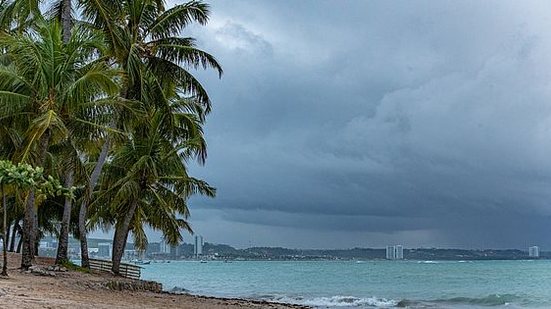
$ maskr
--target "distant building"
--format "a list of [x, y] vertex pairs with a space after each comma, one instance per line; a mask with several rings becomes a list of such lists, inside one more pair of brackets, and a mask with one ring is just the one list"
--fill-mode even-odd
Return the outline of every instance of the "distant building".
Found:
[[170, 246], [170, 257], [174, 259], [175, 258], [181, 257], [180, 246]]
[[157, 242], [153, 242], [155, 243], [148, 243], [146, 251], [147, 256], [148, 255], [152, 255], [160, 253], [161, 249], [161, 244]]
[[386, 249], [386, 259], [390, 260], [394, 260], [396, 258], [395, 255], [395, 247], [393, 246], [387, 246]]
[[538, 258], [540, 256], [539, 247], [537, 246], [531, 246], [533, 247], [529, 247], [529, 257]]
[[195, 238], [194, 249], [194, 253], [195, 257], [198, 257], [203, 254], [203, 237], [199, 235], [196, 235]]
[[132, 249], [125, 249], [123, 255], [123, 259], [127, 260], [131, 260], [136, 259], [140, 257], [139, 251]]
[[396, 259], [400, 259], [400, 260], [404, 258], [403, 253], [403, 246], [401, 245], [396, 245], [395, 248], [395, 257]]
[[159, 251], [157, 251], [161, 254], [166, 254], [170, 253], [170, 244], [169, 246], [165, 239], [161, 239], [160, 243], [159, 244]]
[[403, 246], [401, 245], [396, 245], [392, 246], [387, 246], [386, 249], [386, 259], [391, 260], [400, 260], [404, 258], [403, 251]]
[[112, 247], [111, 243], [98, 243], [98, 256], [101, 257], [110, 257], [112, 254]]

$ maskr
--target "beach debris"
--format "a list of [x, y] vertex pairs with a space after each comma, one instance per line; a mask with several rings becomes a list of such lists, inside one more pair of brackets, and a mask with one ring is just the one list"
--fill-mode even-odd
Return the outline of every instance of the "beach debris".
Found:
[[136, 280], [111, 280], [106, 283], [106, 287], [112, 290], [116, 290], [123, 291], [125, 290], [130, 291], [147, 291], [157, 293], [162, 293], [162, 284], [154, 281]]
[[55, 265], [51, 265], [46, 268], [46, 270], [50, 271], [59, 272], [66, 272], [68, 271], [67, 268], [63, 267], [64, 266]]
[[38, 266], [31, 266], [30, 268], [29, 266], [27, 273], [30, 273], [36, 275], [45, 276], [56, 277], [56, 273], [55, 272], [44, 269]]
[[169, 292], [169, 293], [180, 294], [188, 293], [190, 292], [189, 290], [182, 287], [181, 287], [176, 286], [172, 288]]

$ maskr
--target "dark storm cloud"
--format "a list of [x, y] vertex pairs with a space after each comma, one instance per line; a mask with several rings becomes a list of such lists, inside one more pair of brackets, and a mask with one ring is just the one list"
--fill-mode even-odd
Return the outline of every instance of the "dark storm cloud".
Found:
[[[200, 46], [217, 56], [225, 68], [225, 76], [219, 82], [213, 73], [197, 73], [211, 93], [215, 107], [208, 121], [209, 158], [206, 166], [192, 171], [218, 187], [218, 198], [211, 200], [193, 199], [192, 220], [200, 232], [219, 242], [231, 242], [243, 236], [236, 229], [267, 232], [256, 239], [257, 244], [286, 245], [285, 241], [269, 234], [291, 228], [295, 237], [291, 245], [308, 247], [320, 244], [316, 237], [330, 231], [336, 236], [327, 238], [326, 247], [378, 244], [392, 241], [415, 245], [523, 247], [534, 242], [550, 248], [551, 242], [545, 238], [551, 231], [551, 33], [550, 6], [547, 2], [479, 1], [389, 1], [217, 1], [212, 3], [213, 18], [207, 28], [192, 28], [192, 35], [198, 37]], [[222, 236], [208, 230], [216, 231], [223, 221], [227, 229]]]

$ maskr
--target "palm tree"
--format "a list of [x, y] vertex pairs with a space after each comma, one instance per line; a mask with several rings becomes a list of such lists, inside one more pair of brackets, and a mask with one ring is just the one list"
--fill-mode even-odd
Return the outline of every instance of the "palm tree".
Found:
[[[50, 174], [59, 176], [67, 186], [82, 184], [84, 188], [80, 201], [78, 233], [81, 240], [82, 266], [88, 267], [88, 253], [86, 240], [88, 207], [93, 197], [113, 199], [113, 189], [105, 190], [106, 177], [103, 168], [110, 157], [109, 175], [118, 181], [135, 181], [139, 175], [115, 173], [117, 167], [124, 167], [120, 154], [149, 141], [180, 158], [181, 170], [175, 169], [173, 176], [178, 175], [180, 184], [187, 183], [187, 191], [173, 188], [173, 184], [167, 184], [166, 200], [179, 201], [162, 203], [151, 198], [163, 194], [145, 195], [122, 206], [134, 214], [99, 213], [107, 216], [101, 220], [117, 225], [115, 236], [119, 245], [131, 230], [139, 246], [144, 224], [163, 231], [173, 243], [181, 237], [180, 228], [191, 230], [187, 222], [187, 197], [194, 192], [213, 195], [215, 190], [203, 182], [189, 177], [185, 171], [184, 161], [195, 156], [202, 164], [206, 157], [206, 144], [202, 136], [201, 126], [211, 107], [207, 92], [188, 70], [213, 68], [221, 75], [222, 69], [214, 57], [196, 47], [194, 39], [180, 36], [181, 31], [191, 23], [205, 24], [208, 20], [209, 6], [199, 1], [191, 1], [166, 10], [163, 0], [77, 1], [74, 6], [70, 0], [55, 1], [47, 14], [42, 13], [43, 2], [39, 0], [7, 0], [0, 11], [0, 27], [6, 32], [0, 35], [0, 46], [4, 51], [0, 59], [0, 142], [7, 147], [0, 148], [0, 156], [45, 167]], [[39, 222], [50, 229], [55, 216], [38, 214], [36, 196], [32, 190], [27, 196], [23, 213], [23, 268], [31, 265]], [[65, 198], [62, 214], [56, 211], [61, 219], [60, 239], [57, 262], [66, 260], [72, 198]], [[84, 21], [74, 21], [71, 14], [73, 7], [81, 8]], [[133, 104], [140, 104], [143, 120], [135, 121]], [[163, 133], [157, 138], [147, 128], [152, 124]], [[93, 193], [101, 176], [102, 182], [99, 192]], [[150, 180], [153, 188], [164, 179]], [[168, 173], [160, 160], [158, 170]], [[91, 164], [93, 169], [87, 172], [84, 167]], [[120, 100], [111, 99], [118, 93]], [[14, 232], [18, 221], [14, 218]]]
[[199, 119], [178, 100], [172, 107], [173, 111], [167, 114], [165, 110], [153, 108], [138, 130], [117, 150], [102, 179], [102, 183], [95, 204], [98, 224], [105, 226], [114, 225], [115, 229], [113, 244], [113, 272], [117, 275], [130, 230], [133, 234], [137, 249], [145, 249], [147, 242], [144, 231], [144, 224], [162, 231], [170, 244], [176, 244], [183, 239], [180, 230], [192, 231], [186, 220], [188, 216], [187, 200], [190, 195], [197, 193], [213, 197], [216, 190], [205, 182], [189, 176], [185, 163], [191, 156], [197, 156], [204, 153], [204, 143]]
[[[36, 166], [42, 166], [50, 146], [66, 142], [72, 133], [91, 128], [105, 127], [100, 120], [89, 117], [98, 113], [96, 101], [101, 100], [108, 101], [106, 97], [117, 94], [119, 88], [114, 79], [118, 72], [108, 66], [105, 62], [93, 60], [97, 53], [105, 50], [106, 46], [101, 36], [82, 27], [76, 27], [67, 44], [63, 43], [61, 27], [57, 21], [47, 22], [42, 20], [36, 23], [36, 33], [4, 34], [0, 36], [0, 46], [6, 51], [4, 62], [0, 68], [0, 114], [7, 120], [25, 124], [22, 146], [14, 153], [13, 158], [18, 161], [32, 163]], [[23, 227], [23, 249], [22, 268], [28, 268], [32, 263], [37, 223], [35, 197], [32, 190], [27, 199]]]
[[[19, 32], [33, 25], [34, 21], [43, 19], [43, 15], [39, 8], [44, 1], [36, 0], [13, 0], [11, 1], [6, 1], [4, 6], [0, 13], [0, 26], [4, 29], [19, 31]], [[46, 15], [52, 19], [59, 21], [62, 27], [62, 38], [64, 44], [68, 44], [70, 40], [72, 28], [74, 24], [73, 14], [73, 5], [72, 0], [61, 0], [50, 3], [50, 8]], [[70, 216], [72, 205], [72, 200], [66, 199], [64, 203], [64, 214], [61, 223], [58, 246], [58, 253], [56, 259], [56, 263], [60, 263], [67, 260], [68, 234], [68, 227], [70, 223]], [[69, 166], [65, 176], [66, 184], [72, 186], [74, 175], [74, 170]]]
[[[197, 48], [194, 39], [180, 37], [180, 32], [193, 21], [203, 25], [208, 22], [209, 6], [201, 1], [191, 1], [166, 10], [163, 0], [122, 0], [120, 1], [81, 1], [83, 14], [91, 27], [103, 31], [110, 47], [110, 56], [124, 73], [125, 77], [120, 96], [127, 100], [139, 101], [146, 105], [152, 104], [165, 105], [167, 101], [163, 89], [181, 90], [185, 96], [193, 96], [197, 104], [203, 108], [205, 114], [211, 110], [210, 100], [206, 91], [196, 78], [190, 73], [188, 69], [215, 68], [221, 77], [222, 68], [213, 56]], [[113, 142], [107, 135], [95, 167], [89, 179], [86, 195], [82, 202], [79, 215], [79, 230], [81, 245], [82, 267], [89, 267], [86, 234], [86, 225], [88, 206]], [[121, 129], [128, 124], [122, 116], [113, 123], [113, 127]]]
[[23, 32], [34, 25], [38, 21], [44, 20], [47, 17], [58, 20], [62, 26], [63, 36], [63, 42], [66, 44], [71, 36], [71, 30], [74, 24], [74, 20], [72, 15], [73, 11], [73, 5], [72, 0], [62, 0], [50, 2], [48, 11], [44, 15], [39, 7], [44, 6], [44, 1], [38, 0], [8, 0], [2, 2], [2, 8], [0, 11], [0, 28], [6, 31]]

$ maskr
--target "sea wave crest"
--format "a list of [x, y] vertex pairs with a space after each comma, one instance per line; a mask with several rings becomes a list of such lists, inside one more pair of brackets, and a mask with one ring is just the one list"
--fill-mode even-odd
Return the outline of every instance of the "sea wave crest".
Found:
[[435, 301], [439, 303], [462, 304], [474, 305], [485, 306], [498, 306], [509, 305], [515, 302], [522, 302], [523, 300], [522, 298], [514, 294], [491, 294], [484, 297], [475, 298], [467, 297], [457, 297], [446, 299], [439, 299]]
[[364, 298], [349, 296], [344, 296], [336, 295], [338, 296], [324, 297], [301, 298], [299, 297], [281, 297], [272, 300], [279, 302], [310, 306], [315, 307], [366, 307], [387, 308], [396, 307], [400, 301], [389, 299], [372, 297]]

